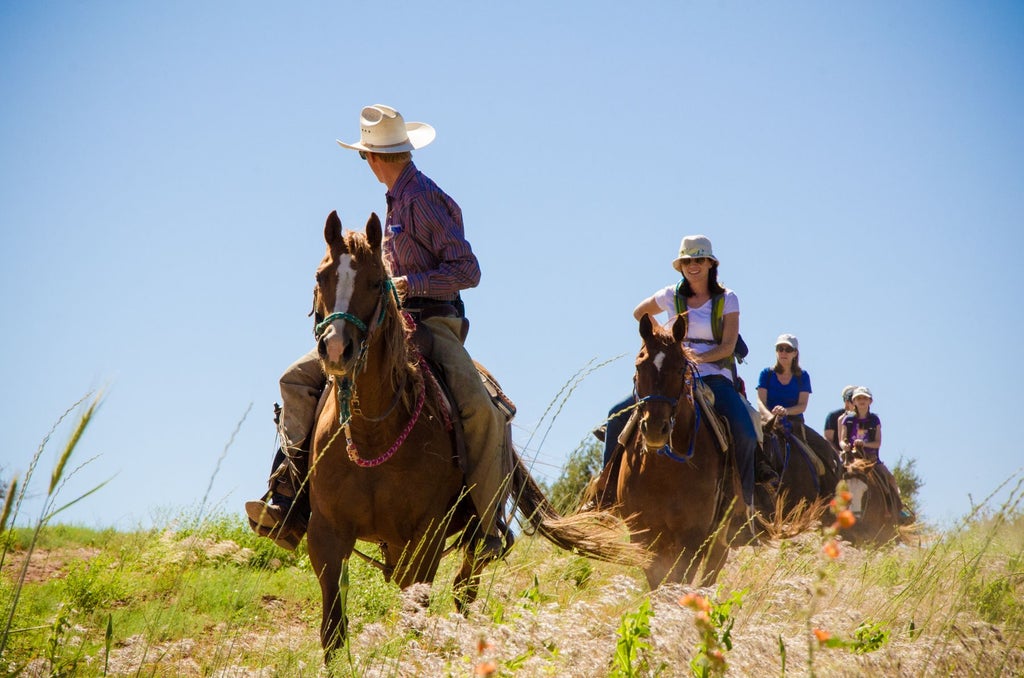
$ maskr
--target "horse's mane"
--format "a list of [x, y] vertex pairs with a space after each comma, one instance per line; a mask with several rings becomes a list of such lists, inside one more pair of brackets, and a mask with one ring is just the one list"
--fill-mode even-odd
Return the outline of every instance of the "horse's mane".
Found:
[[859, 474], [867, 474], [875, 465], [874, 461], [861, 458], [855, 458], [854, 460], [846, 464], [846, 470], [848, 473]]
[[[374, 331], [381, 333], [379, 350], [384, 351], [380, 359], [385, 362], [385, 371], [391, 375], [391, 385], [396, 391], [409, 383], [417, 383], [421, 379], [418, 353], [411, 349], [411, 339], [414, 328], [413, 322], [398, 306], [395, 295], [390, 287], [382, 290], [382, 301], [385, 309], [380, 324]], [[345, 231], [344, 238], [347, 249], [357, 262], [370, 262], [382, 271], [386, 269], [378, 251], [374, 252], [364, 233], [353, 231]], [[402, 399], [410, 406], [412, 389], [406, 389]]]

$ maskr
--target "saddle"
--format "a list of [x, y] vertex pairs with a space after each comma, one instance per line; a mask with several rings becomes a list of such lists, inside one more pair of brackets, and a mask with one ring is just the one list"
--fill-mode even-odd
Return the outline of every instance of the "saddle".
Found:
[[[420, 322], [416, 322], [411, 341], [423, 357], [426, 367], [424, 378], [430, 380], [440, 396], [439, 403], [443, 410], [443, 416], [447, 427], [451, 434], [459, 466], [465, 473], [468, 467], [465, 436], [454, 396], [444, 377], [444, 370], [430, 358], [434, 335]], [[509, 425], [517, 411], [514, 403], [502, 390], [491, 374], [481, 365], [474, 360], [475, 366], [483, 384], [490, 396], [492, 404], [504, 417], [506, 424], [506, 446], [511, 449], [511, 429]], [[439, 304], [423, 308], [416, 314], [421, 321], [434, 316], [448, 317], [460, 317], [457, 309], [451, 304]], [[469, 326], [469, 320], [462, 316], [460, 339], [465, 340]]]
[[728, 421], [714, 410], [714, 392], [701, 380], [696, 378], [694, 391], [696, 400], [701, 408], [701, 413], [705, 421], [709, 423], [718, 441], [720, 448], [723, 453], [728, 450], [731, 442], [731, 434]]

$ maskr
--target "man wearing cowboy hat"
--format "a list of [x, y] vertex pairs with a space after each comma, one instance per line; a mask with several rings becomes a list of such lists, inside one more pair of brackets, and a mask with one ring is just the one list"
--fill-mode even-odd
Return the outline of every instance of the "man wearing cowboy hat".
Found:
[[[403, 306], [432, 337], [430, 357], [441, 366], [461, 416], [468, 458], [467, 485], [481, 522], [480, 555], [499, 558], [505, 549], [498, 525], [507, 493], [503, 461], [505, 418], [494, 406], [472, 360], [463, 345], [465, 311], [459, 291], [477, 286], [481, 275], [478, 261], [464, 235], [461, 207], [413, 164], [410, 153], [433, 142], [436, 133], [430, 125], [416, 122], [406, 123], [397, 109], [378, 104], [361, 109], [359, 142], [336, 142], [344, 148], [357, 150], [377, 179], [386, 186], [387, 215], [382, 246], [384, 259]], [[299, 544], [309, 509], [288, 510], [298, 493], [290, 485], [301, 486], [305, 479], [309, 436], [314, 424], [315, 410], [325, 382], [314, 350], [292, 365], [281, 379], [283, 406], [281, 423], [285, 460], [292, 471], [278, 472], [279, 488], [272, 474], [269, 500], [247, 503], [246, 508], [253, 528], [287, 548]], [[303, 523], [283, 529], [286, 523]]]

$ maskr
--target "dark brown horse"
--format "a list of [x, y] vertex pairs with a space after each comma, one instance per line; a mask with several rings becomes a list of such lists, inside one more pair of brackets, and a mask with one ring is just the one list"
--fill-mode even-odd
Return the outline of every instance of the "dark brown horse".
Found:
[[[763, 424], [763, 453], [765, 459], [779, 475], [778, 487], [774, 489], [775, 499], [759, 496], [759, 505], [766, 503], [774, 507], [771, 517], [777, 534], [791, 535], [795, 526], [808, 527], [816, 518], [825, 516], [827, 503], [834, 495], [836, 485], [839, 479], [838, 458], [827, 441], [814, 431], [800, 422], [793, 423], [785, 417], [774, 415]], [[772, 492], [772, 488], [759, 484], [755, 491], [761, 495]]]
[[688, 350], [681, 343], [686, 331], [686, 316], [678, 316], [669, 329], [655, 326], [646, 314], [639, 324], [643, 345], [636, 360], [635, 388], [640, 415], [637, 430], [624, 449], [616, 484], [617, 510], [630, 521], [634, 539], [645, 546], [655, 556], [644, 572], [652, 589], [664, 582], [692, 582], [702, 566], [704, 586], [713, 582], [726, 561], [729, 537], [734, 533], [736, 522], [724, 520], [728, 516], [745, 518], [741, 487], [732, 457], [722, 452], [711, 428], [701, 421], [700, 408], [694, 405], [696, 371]]
[[[378, 545], [382, 563], [363, 555], [382, 569], [385, 577], [403, 587], [433, 580], [443, 555], [454, 548], [464, 550], [463, 564], [456, 578], [457, 599], [464, 605], [475, 597], [479, 574], [486, 563], [470, 547], [478, 515], [467, 494], [450, 425], [453, 417], [443, 404], [440, 391], [411, 340], [413, 320], [402, 312], [382, 258], [382, 233], [379, 218], [371, 214], [365, 233], [343, 232], [337, 213], [330, 213], [325, 226], [326, 254], [317, 270], [314, 308], [322, 367], [330, 379], [330, 394], [316, 420], [309, 491], [311, 512], [307, 535], [310, 559], [321, 585], [323, 609], [321, 638], [327, 660], [344, 639], [346, 621], [338, 584], [357, 539]], [[525, 518], [526, 526], [558, 545], [601, 560], [637, 564], [646, 554], [623, 539], [622, 523], [606, 512], [562, 518], [550, 505], [509, 442], [507, 449], [508, 484], [512, 502]]]

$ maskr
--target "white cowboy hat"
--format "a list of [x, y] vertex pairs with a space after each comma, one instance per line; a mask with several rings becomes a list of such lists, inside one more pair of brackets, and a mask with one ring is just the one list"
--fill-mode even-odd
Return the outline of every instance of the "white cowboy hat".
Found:
[[691, 235], [683, 238], [681, 243], [678, 257], [673, 262], [673, 268], [682, 273], [681, 262], [685, 259], [701, 257], [709, 258], [717, 264], [719, 260], [713, 255], [711, 242], [705, 235]]
[[436, 135], [434, 128], [428, 124], [417, 122], [406, 123], [399, 112], [386, 105], [377, 104], [363, 108], [360, 115], [360, 129], [361, 137], [359, 142], [347, 143], [336, 140], [341, 147], [361, 151], [386, 154], [399, 153], [423, 148], [433, 141]]

